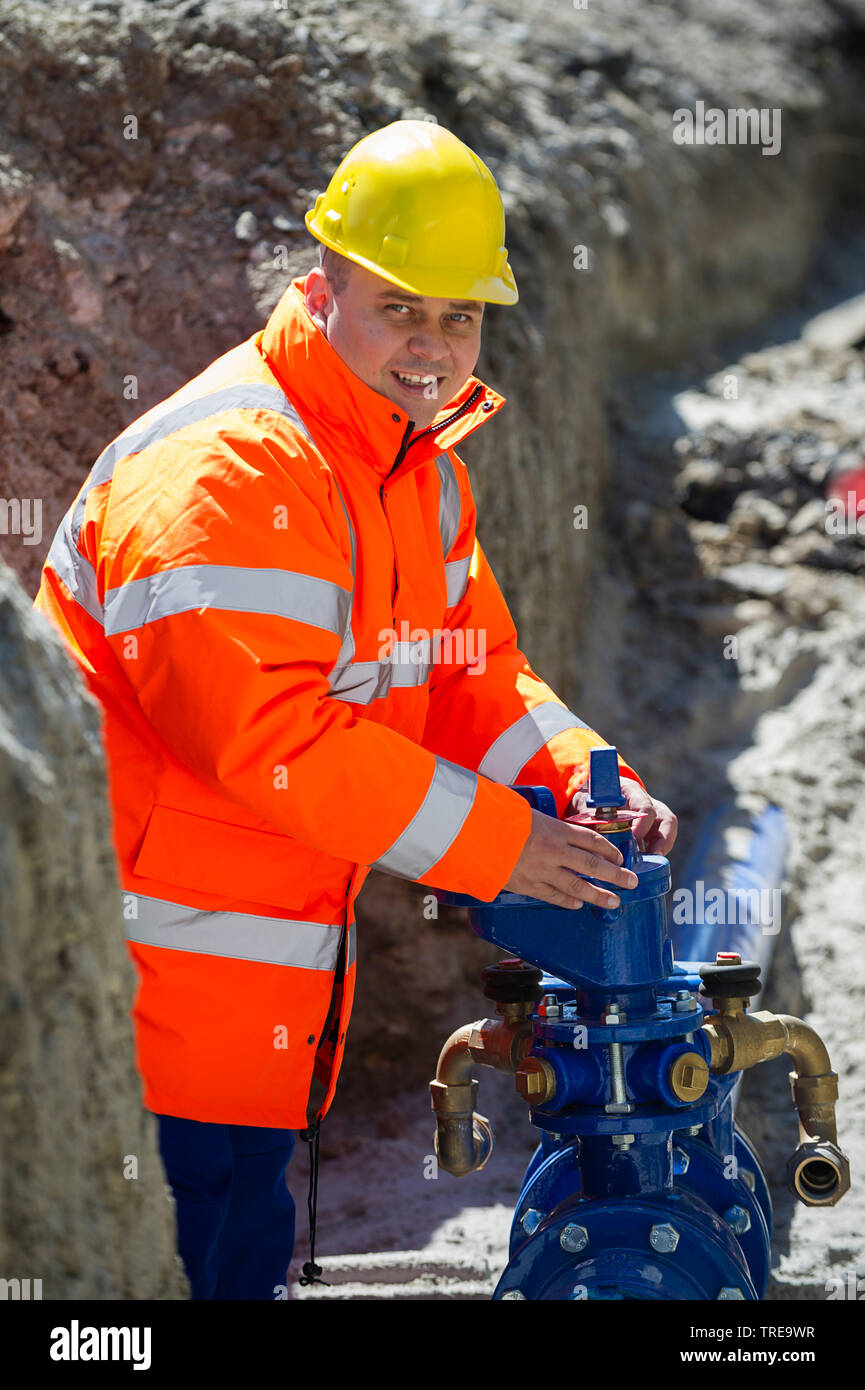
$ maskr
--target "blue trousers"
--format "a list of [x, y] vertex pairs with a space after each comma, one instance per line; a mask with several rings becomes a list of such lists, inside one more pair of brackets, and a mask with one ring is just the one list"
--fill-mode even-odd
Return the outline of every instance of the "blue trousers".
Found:
[[160, 1152], [176, 1203], [178, 1246], [194, 1300], [273, 1300], [283, 1296], [295, 1241], [295, 1204], [285, 1182], [285, 1171], [295, 1145], [295, 1132], [290, 1130], [206, 1123], [158, 1114]]

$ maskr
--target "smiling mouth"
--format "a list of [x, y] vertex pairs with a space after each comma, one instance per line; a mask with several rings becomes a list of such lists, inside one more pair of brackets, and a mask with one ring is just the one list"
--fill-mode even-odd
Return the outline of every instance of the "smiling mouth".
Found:
[[425, 374], [409, 372], [402, 373], [392, 368], [391, 374], [403, 390], [413, 395], [427, 396], [431, 399], [437, 398], [439, 386], [445, 378], [429, 373]]

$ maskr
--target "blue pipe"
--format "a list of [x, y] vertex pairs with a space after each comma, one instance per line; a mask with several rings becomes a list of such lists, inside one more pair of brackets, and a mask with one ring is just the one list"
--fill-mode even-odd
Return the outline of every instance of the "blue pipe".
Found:
[[675, 959], [679, 963], [713, 960], [716, 952], [738, 952], [744, 960], [754, 960], [761, 966], [764, 979], [768, 973], [774, 945], [782, 923], [782, 893], [789, 842], [786, 818], [781, 808], [771, 804], [756, 813], [731, 800], [712, 813], [704, 822], [682, 874], [681, 883], [673, 890], [671, 906], [671, 937]]

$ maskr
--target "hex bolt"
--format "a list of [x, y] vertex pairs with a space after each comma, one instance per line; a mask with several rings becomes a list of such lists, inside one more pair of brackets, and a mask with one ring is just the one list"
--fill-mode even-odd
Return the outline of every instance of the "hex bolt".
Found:
[[561, 1017], [562, 1011], [556, 995], [549, 992], [543, 996], [538, 1007], [538, 1012], [539, 1016], [548, 1020], [554, 1020]]
[[607, 1006], [604, 1015], [604, 1022], [606, 1025], [627, 1024], [627, 1014], [623, 1012], [618, 1004], [612, 1003]]
[[524, 1213], [520, 1219], [520, 1224], [526, 1235], [532, 1236], [544, 1219], [545, 1213], [533, 1208], [529, 1208]]
[[649, 1243], [654, 1250], [660, 1253], [673, 1253], [679, 1242], [679, 1232], [671, 1223], [663, 1223], [651, 1226], [649, 1237]]
[[751, 1220], [749, 1212], [741, 1206], [735, 1205], [724, 1211], [724, 1220], [736, 1235], [741, 1235], [747, 1232], [751, 1226]]
[[676, 995], [676, 999], [673, 1007], [675, 1012], [680, 1013], [693, 1011], [697, 1006], [696, 1000], [689, 990], [679, 990]]
[[686, 1132], [691, 1137], [696, 1137], [700, 1133], [702, 1126], [700, 1125], [695, 1125], [688, 1128]]
[[621, 1149], [625, 1149], [635, 1142], [635, 1134], [615, 1134], [610, 1137], [614, 1146]]
[[525, 1301], [525, 1295], [518, 1289], [506, 1290], [502, 1295], [502, 1300], [521, 1300]]
[[[630, 1114], [635, 1107], [628, 1100], [624, 1071], [622, 1045], [616, 1041], [609, 1045], [610, 1076], [611, 1084], [611, 1099], [605, 1106], [606, 1112], [614, 1114]], [[626, 1022], [626, 1016], [621, 1013], [619, 1005], [613, 1003], [608, 1006], [604, 1021], [607, 1026]]]
[[731, 1287], [728, 1286], [721, 1289], [717, 1297], [718, 1300], [744, 1300], [745, 1296], [741, 1289], [735, 1286]]
[[574, 1223], [569, 1223], [561, 1231], [559, 1241], [561, 1248], [566, 1252], [572, 1254], [580, 1253], [589, 1245], [589, 1234], [585, 1227]]
[[622, 1046], [620, 1043], [611, 1043], [608, 1048], [610, 1064], [611, 1100], [605, 1106], [606, 1112], [614, 1114], [630, 1114], [635, 1106], [628, 1100], [624, 1074]]

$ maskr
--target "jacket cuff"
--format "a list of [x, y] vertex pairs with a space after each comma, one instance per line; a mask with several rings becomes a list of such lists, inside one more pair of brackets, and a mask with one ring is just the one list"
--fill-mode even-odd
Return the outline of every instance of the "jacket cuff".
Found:
[[531, 832], [532, 811], [526, 799], [506, 786], [479, 775], [477, 791], [471, 811], [460, 834], [433, 868], [415, 882], [470, 895], [484, 902], [492, 901], [509, 880]]

